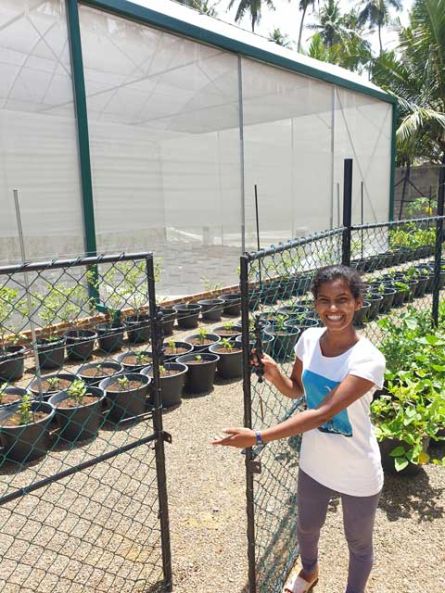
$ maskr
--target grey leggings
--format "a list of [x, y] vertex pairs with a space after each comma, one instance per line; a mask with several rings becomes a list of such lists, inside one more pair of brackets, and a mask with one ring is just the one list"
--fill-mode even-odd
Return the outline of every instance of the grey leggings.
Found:
[[[364, 593], [366, 584], [373, 564], [373, 551], [372, 536], [375, 516], [380, 493], [372, 496], [360, 497], [340, 494], [342, 502], [344, 530], [349, 549], [349, 572], [346, 593]], [[310, 477], [300, 469], [298, 480], [298, 520], [297, 529], [301, 560], [304, 570], [310, 572], [314, 571], [317, 565], [318, 553], [318, 544], [321, 528], [324, 524], [330, 499], [336, 492], [322, 485]]]

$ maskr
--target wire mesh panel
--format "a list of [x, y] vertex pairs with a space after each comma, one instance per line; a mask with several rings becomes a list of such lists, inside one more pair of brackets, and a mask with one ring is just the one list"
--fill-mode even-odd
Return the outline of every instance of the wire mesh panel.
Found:
[[[305, 328], [320, 326], [310, 289], [315, 272], [325, 265], [348, 263], [360, 272], [366, 288], [364, 304], [355, 314], [354, 324], [360, 334], [366, 335], [378, 346], [384, 340], [387, 327], [405, 323], [411, 308], [425, 313], [424, 322], [429, 328], [434, 321], [434, 311], [443, 296], [445, 277], [445, 262], [442, 258], [443, 232], [443, 216], [340, 228], [246, 255], [241, 258], [241, 284], [243, 323], [245, 425], [259, 430], [283, 421], [304, 407], [304, 403], [284, 397], [270, 383], [263, 381], [260, 369], [251, 366], [252, 349], [269, 354], [280, 366], [284, 374], [290, 375], [295, 358], [294, 346]], [[298, 554], [296, 532], [297, 510], [297, 481], [299, 437], [292, 437], [284, 441], [271, 442], [266, 446], [246, 450], [246, 464], [249, 554], [249, 593], [279, 593]]]
[[2, 534], [0, 546], [0, 589], [2, 593], [18, 591], [48, 592], [65, 591], [166, 591], [171, 589], [171, 576], [161, 408], [159, 383], [160, 327], [155, 301], [155, 270], [151, 253], [84, 258], [0, 268], [0, 527]]

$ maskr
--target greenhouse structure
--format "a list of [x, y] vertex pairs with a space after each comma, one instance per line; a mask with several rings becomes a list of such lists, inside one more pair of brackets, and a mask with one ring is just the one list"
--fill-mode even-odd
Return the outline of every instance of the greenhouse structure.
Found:
[[239, 253], [256, 246], [255, 185], [258, 197], [261, 244], [274, 243], [342, 224], [343, 159], [353, 158], [353, 223], [383, 221], [392, 217], [395, 106], [393, 98], [356, 74], [293, 52], [255, 35], [166, 0], [3, 0], [0, 5], [0, 199], [0, 245], [3, 262], [21, 260], [13, 192], [17, 189], [27, 258], [131, 250], [153, 250], [166, 272], [161, 281], [167, 295], [202, 291], [202, 275], [212, 279], [215, 268], [224, 284], [236, 283]]

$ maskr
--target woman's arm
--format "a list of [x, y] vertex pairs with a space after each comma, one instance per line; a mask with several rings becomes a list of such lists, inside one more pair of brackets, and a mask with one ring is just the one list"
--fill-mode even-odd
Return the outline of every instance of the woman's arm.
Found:
[[[338, 386], [331, 391], [316, 409], [306, 410], [295, 415], [283, 422], [261, 432], [263, 441], [268, 442], [288, 437], [305, 432], [320, 426], [368, 392], [373, 386], [374, 382], [349, 374]], [[253, 446], [255, 442], [255, 431], [247, 428], [230, 428], [223, 431], [229, 436], [212, 441], [212, 444], [244, 448]]]
[[264, 378], [269, 381], [284, 395], [292, 399], [302, 397], [304, 393], [301, 377], [302, 373], [302, 361], [297, 357], [294, 364], [290, 377], [283, 375], [276, 362], [269, 356], [264, 354], [261, 360], [264, 366]]

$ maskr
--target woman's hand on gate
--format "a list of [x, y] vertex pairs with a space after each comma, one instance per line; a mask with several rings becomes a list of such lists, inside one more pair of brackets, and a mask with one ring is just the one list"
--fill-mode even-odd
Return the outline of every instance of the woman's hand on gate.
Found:
[[248, 428], [241, 427], [237, 428], [230, 428], [224, 429], [223, 433], [228, 436], [218, 438], [211, 441], [211, 444], [215, 445], [219, 445], [232, 447], [244, 449], [245, 448], [251, 447], [255, 444], [256, 440], [255, 432]]
[[[273, 382], [274, 378], [277, 378], [281, 375], [280, 370], [276, 362], [268, 355], [263, 353], [261, 359], [261, 363], [263, 366], [263, 375], [266, 380]], [[257, 367], [259, 366], [259, 358], [254, 348], [252, 351], [251, 362], [252, 366]]]

